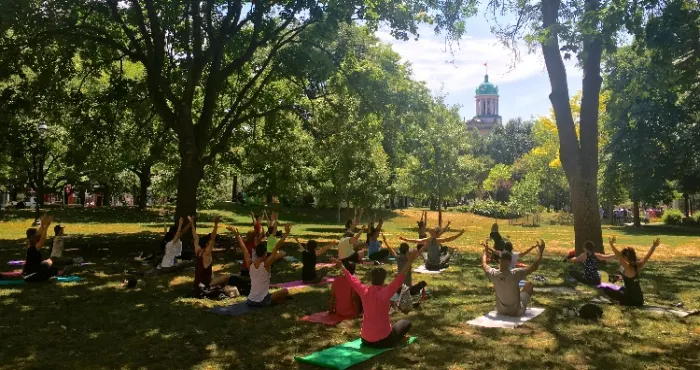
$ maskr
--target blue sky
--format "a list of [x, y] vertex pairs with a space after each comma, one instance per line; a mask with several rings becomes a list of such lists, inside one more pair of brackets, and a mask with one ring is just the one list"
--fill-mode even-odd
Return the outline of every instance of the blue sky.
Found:
[[[551, 90], [543, 59], [540, 52], [528, 55], [526, 45], [521, 44], [519, 60], [515, 60], [513, 52], [502, 46], [490, 31], [493, 22], [484, 16], [484, 12], [480, 11], [479, 15], [467, 22], [467, 34], [453, 50], [454, 56], [446, 51], [444, 35], [435, 35], [430, 27], [421, 27], [419, 41], [397, 41], [385, 30], [378, 31], [376, 35], [381, 41], [391, 44], [394, 50], [401, 55], [403, 60], [411, 63], [415, 80], [424, 81], [434, 94], [442, 90], [448, 104], [461, 106], [460, 112], [463, 117], [470, 118], [475, 115], [474, 91], [484, 78], [485, 71], [484, 62], [488, 63], [489, 80], [498, 86], [500, 97], [500, 114], [505, 121], [511, 118], [521, 117], [525, 119], [548, 114], [551, 107], [548, 96]], [[569, 90], [572, 95], [581, 88], [582, 71], [575, 66], [575, 61], [565, 61], [568, 75]], [[454, 65], [446, 62], [454, 59]]]

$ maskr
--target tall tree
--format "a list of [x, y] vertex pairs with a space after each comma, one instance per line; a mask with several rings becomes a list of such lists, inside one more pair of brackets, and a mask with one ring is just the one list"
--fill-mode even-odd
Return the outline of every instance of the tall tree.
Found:
[[26, 45], [59, 39], [64, 45], [79, 47], [82, 52], [112, 58], [127, 58], [144, 66], [150, 98], [163, 123], [177, 134], [180, 160], [176, 217], [192, 214], [197, 206], [197, 189], [204, 175], [205, 166], [212, 163], [220, 152], [228, 150], [232, 136], [244, 123], [280, 110], [292, 108], [301, 91], [289, 91], [284, 95], [271, 94], [267, 89], [269, 84], [288, 77], [279, 73], [282, 61], [276, 57], [304, 32], [315, 32], [321, 41], [334, 37], [338, 24], [360, 18], [373, 28], [382, 23], [390, 25], [394, 36], [405, 39], [416, 32], [419, 21], [431, 21], [437, 31], [446, 31], [449, 38], [458, 38], [464, 32], [463, 19], [474, 12], [474, 1], [452, 0], [436, 3], [432, 1], [363, 1], [331, 2], [301, 1], [275, 2], [259, 1], [248, 5], [240, 0], [188, 0], [184, 1], [134, 0], [123, 2], [112, 0], [97, 2], [89, 0], [41, 3], [26, 0], [11, 3], [5, 11], [9, 19], [20, 20], [11, 26], [13, 32], [3, 34], [3, 44]]
[[[515, 10], [517, 23], [509, 24], [497, 30], [497, 34], [509, 45], [515, 49], [523, 36], [533, 45], [538, 43], [543, 55], [551, 86], [550, 100], [553, 108], [560, 144], [560, 160], [570, 187], [572, 209], [574, 216], [575, 244], [577, 252], [583, 251], [583, 243], [590, 240], [601, 250], [603, 245], [598, 208], [598, 139], [599, 97], [602, 83], [601, 70], [601, 59], [604, 51], [615, 49], [618, 34], [624, 26], [631, 32], [637, 32], [641, 24], [644, 0], [623, 1], [589, 0], [566, 2], [559, 0], [511, 0], [501, 1], [491, 0], [489, 4], [494, 16]], [[564, 59], [575, 55], [583, 72], [582, 93], [578, 135], [575, 115], [570, 104], [570, 96]]]

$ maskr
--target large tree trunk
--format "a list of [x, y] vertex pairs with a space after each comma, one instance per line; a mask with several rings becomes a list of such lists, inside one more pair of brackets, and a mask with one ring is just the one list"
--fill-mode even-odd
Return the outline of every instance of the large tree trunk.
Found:
[[238, 194], [238, 175], [233, 175], [232, 197], [232, 202], [236, 202], [238, 198], [237, 196]]
[[151, 185], [151, 166], [146, 165], [142, 167], [139, 176], [139, 183], [140, 181], [139, 190], [139, 194], [138, 205], [140, 210], [144, 210], [147, 208], [148, 196], [148, 189]]
[[[602, 82], [600, 74], [600, 64], [602, 52], [602, 41], [598, 38], [588, 35], [583, 41], [583, 78], [580, 117], [580, 141], [577, 135], [570, 104], [566, 70], [562, 58], [556, 31], [558, 25], [558, 16], [561, 0], [542, 0], [543, 26], [551, 31], [550, 36], [541, 44], [552, 90], [550, 95], [560, 139], [560, 158], [571, 190], [572, 210], [574, 217], [575, 245], [576, 253], [581, 253], [585, 242], [591, 240], [598, 251], [603, 251], [603, 245], [600, 220], [597, 187], [598, 157], [598, 124], [599, 94]], [[585, 16], [594, 17], [599, 4], [596, 0], [585, 0]]]
[[641, 227], [640, 210], [640, 202], [637, 200], [633, 200], [633, 218], [634, 226], [637, 227]]
[[684, 210], [685, 216], [686, 218], [690, 217], [690, 200], [689, 195], [687, 192], [683, 194], [684, 200]]
[[[188, 147], [184, 140], [180, 141], [180, 155], [181, 161], [178, 176], [178, 189], [177, 194], [176, 209], [174, 217], [174, 224], [176, 224], [181, 217], [186, 220], [188, 216], [195, 216], [197, 209], [197, 191], [204, 174], [204, 164], [193, 147]], [[191, 233], [187, 233], [181, 237], [186, 240], [191, 239]]]
[[106, 184], [103, 188], [102, 200], [101, 205], [107, 207], [111, 206], [112, 190], [111, 186]]

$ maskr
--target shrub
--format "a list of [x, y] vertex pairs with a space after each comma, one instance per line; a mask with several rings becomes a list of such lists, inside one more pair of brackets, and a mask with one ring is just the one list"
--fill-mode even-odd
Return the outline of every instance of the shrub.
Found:
[[521, 214], [518, 208], [517, 204], [504, 203], [496, 201], [492, 199], [487, 199], [483, 200], [477, 199], [469, 201], [467, 205], [458, 208], [459, 211], [466, 212], [470, 212], [479, 215], [496, 218], [507, 219], [516, 218], [520, 216]]
[[684, 216], [682, 212], [680, 210], [674, 209], [670, 209], [665, 211], [663, 216], [662, 219], [665, 224], [670, 225], [680, 225], [683, 221]]

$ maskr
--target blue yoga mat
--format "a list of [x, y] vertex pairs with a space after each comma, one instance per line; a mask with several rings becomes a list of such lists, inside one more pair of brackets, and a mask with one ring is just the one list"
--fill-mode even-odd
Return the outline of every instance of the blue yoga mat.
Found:
[[14, 286], [21, 285], [25, 284], [24, 280], [16, 279], [18, 280], [0, 280], [0, 286]]
[[239, 316], [251, 312], [256, 311], [265, 307], [261, 307], [249, 306], [246, 302], [242, 302], [228, 306], [221, 307], [217, 307], [207, 310], [209, 312], [221, 315], [232, 316]]

